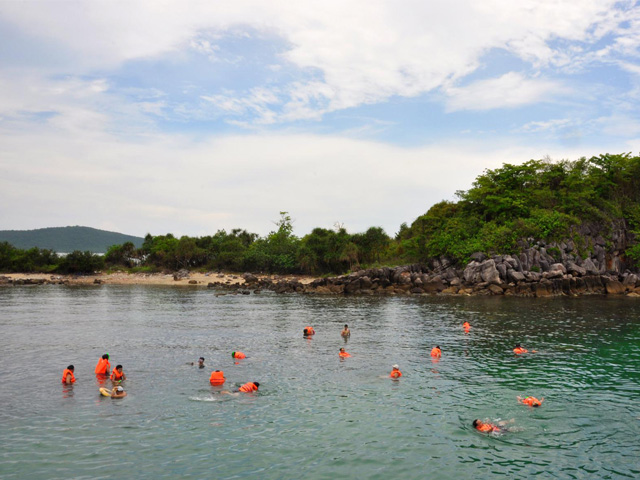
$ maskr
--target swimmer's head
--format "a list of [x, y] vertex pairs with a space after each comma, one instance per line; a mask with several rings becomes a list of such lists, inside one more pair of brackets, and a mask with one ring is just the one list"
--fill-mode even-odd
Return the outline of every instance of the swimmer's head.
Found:
[[200, 357], [199, 360], [200, 362], [204, 362], [205, 358], [204, 357]]
[[116, 367], [116, 371], [117, 370], [121, 371], [123, 367], [121, 366], [123, 365], [117, 365]]
[[66, 368], [69, 370], [74, 371], [74, 365], [70, 365]]
[[521, 348], [521, 345], [518, 343], [517, 343], [514, 348]]
[[435, 346], [437, 347], [435, 348], [440, 349], [440, 346], [438, 345]]
[[123, 387], [119, 386], [120, 387], [117, 387], [116, 391], [119, 392], [124, 392], [124, 391]]
[[344, 328], [348, 328], [348, 325], [346, 324], [345, 323]]
[[345, 349], [344, 348], [340, 348], [340, 352], [345, 352]]
[[102, 358], [103, 359], [104, 359], [108, 360], [109, 358], [109, 354], [107, 353], [103, 355]]
[[482, 425], [482, 424], [481, 420], [477, 419], [476, 418], [473, 422], [473, 427], [476, 428], [480, 425]]
[[260, 385], [260, 383], [258, 382], [252, 382], [256, 387], [257, 389]]
[[391, 367], [395, 370], [399, 369], [399, 366], [396, 364], [395, 364]]

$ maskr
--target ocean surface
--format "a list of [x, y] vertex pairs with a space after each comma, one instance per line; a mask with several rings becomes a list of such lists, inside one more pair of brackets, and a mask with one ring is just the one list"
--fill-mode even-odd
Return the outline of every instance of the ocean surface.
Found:
[[[211, 479], [391, 479], [491, 479], [496, 478], [613, 479], [640, 478], [640, 299], [599, 297], [535, 299], [468, 297], [322, 297], [274, 294], [217, 296], [213, 290], [152, 286], [38, 287], [0, 287], [0, 479], [196, 478]], [[124, 365], [126, 398], [117, 400], [99, 396], [100, 382], [92, 372], [100, 356], [108, 351], [112, 366]], [[479, 433], [470, 425], [475, 418], [511, 422], [501, 435]], [[251, 380], [261, 382], [258, 394], [221, 394]], [[207, 382], [212, 369], [223, 369], [228, 380], [223, 387], [213, 387]], [[62, 370], [74, 363], [77, 381], [72, 387], [61, 385]], [[517, 403], [517, 395], [545, 397], [537, 410]], [[516, 357], [511, 350], [517, 342], [538, 352]], [[404, 375], [398, 382], [387, 377], [396, 362]], [[437, 343], [443, 351], [441, 361], [434, 361], [428, 353]], [[302, 329], [311, 324], [317, 332], [311, 341], [303, 338]], [[345, 322], [353, 332], [346, 342], [339, 334]], [[238, 362], [230, 358], [233, 350], [243, 351], [248, 357]], [[205, 356], [205, 370], [187, 364]], [[342, 361], [338, 356], [340, 346], [353, 356]], [[473, 326], [468, 334], [461, 327], [465, 320]]]

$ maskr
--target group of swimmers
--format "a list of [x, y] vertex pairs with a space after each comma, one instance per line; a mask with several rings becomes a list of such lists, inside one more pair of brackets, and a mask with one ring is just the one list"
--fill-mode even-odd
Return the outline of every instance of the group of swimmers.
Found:
[[[99, 359], [94, 371], [97, 377], [102, 379], [109, 378], [113, 383], [113, 388], [109, 390], [104, 388], [99, 389], [101, 394], [115, 399], [125, 397], [127, 394], [120, 383], [126, 379], [126, 375], [123, 371], [123, 366], [118, 364], [112, 371], [108, 352]], [[477, 431], [488, 433], [498, 433], [506, 429], [503, 424], [496, 425], [476, 418], [471, 424]], [[62, 384], [71, 385], [76, 382], [74, 365], [70, 365], [62, 372]], [[211, 386], [221, 386], [227, 381], [222, 370], [213, 370], [209, 379]], [[517, 402], [533, 407], [539, 407], [544, 400], [529, 396], [523, 398], [518, 395]], [[245, 383], [238, 388], [237, 392], [250, 393], [258, 390], [261, 383], [255, 381]], [[398, 365], [394, 364], [388, 376], [397, 381], [402, 375]], [[314, 327], [308, 326], [303, 329], [303, 336], [309, 340], [316, 333]], [[437, 345], [430, 351], [430, 356], [436, 359], [440, 359], [442, 355], [441, 347]], [[517, 355], [525, 354], [530, 352], [517, 343], [512, 351]], [[351, 331], [346, 323], [340, 335], [346, 340], [350, 338]], [[241, 360], [246, 358], [245, 353], [235, 350], [231, 355], [233, 359]], [[352, 356], [342, 346], [339, 350], [339, 356], [341, 360]], [[201, 369], [205, 368], [205, 357], [199, 357], [197, 365]], [[465, 333], [469, 333], [471, 328], [470, 322], [464, 321], [463, 326]], [[220, 393], [232, 393], [227, 390]], [[534, 349], [530, 353], [537, 353]], [[191, 366], [196, 364], [192, 361]]]

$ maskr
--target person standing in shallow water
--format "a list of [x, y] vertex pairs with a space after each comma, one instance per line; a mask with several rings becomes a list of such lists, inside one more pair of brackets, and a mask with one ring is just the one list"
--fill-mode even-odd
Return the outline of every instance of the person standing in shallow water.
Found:
[[109, 353], [105, 353], [99, 360], [94, 370], [96, 375], [104, 375], [109, 376], [110, 372]]
[[74, 375], [74, 365], [70, 365], [63, 371], [62, 378], [62, 383], [67, 384], [73, 384], [76, 380], [75, 376]]
[[350, 332], [349, 328], [347, 324], [346, 325], [345, 323], [344, 328], [341, 332], [341, 336], [346, 338], [350, 336]]

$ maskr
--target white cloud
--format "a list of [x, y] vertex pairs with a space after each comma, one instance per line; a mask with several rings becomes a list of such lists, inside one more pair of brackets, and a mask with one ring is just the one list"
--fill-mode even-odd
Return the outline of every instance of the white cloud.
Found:
[[550, 101], [558, 94], [567, 91], [560, 83], [542, 79], [530, 79], [520, 74], [512, 72], [495, 79], [481, 80], [464, 87], [451, 87], [446, 89], [448, 111], [469, 110], [483, 110], [499, 108], [512, 108], [539, 102]]

